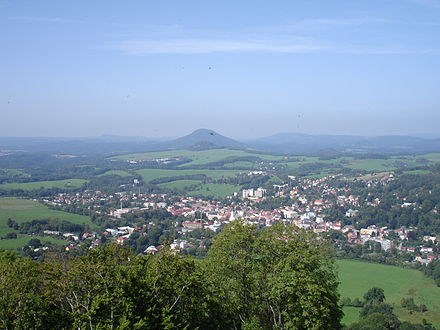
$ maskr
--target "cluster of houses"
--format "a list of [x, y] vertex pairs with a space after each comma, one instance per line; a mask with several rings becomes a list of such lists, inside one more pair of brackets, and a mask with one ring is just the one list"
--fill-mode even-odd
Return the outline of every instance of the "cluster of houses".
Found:
[[[363, 203], [372, 206], [378, 206], [381, 202], [379, 198], [371, 198], [367, 201], [360, 201], [359, 196], [353, 195], [347, 187], [335, 187], [329, 182], [338, 176], [334, 175], [316, 179], [300, 178], [289, 176], [290, 183], [281, 185], [274, 185], [273, 195], [268, 195], [268, 191], [261, 187], [254, 189], [243, 189], [236, 197], [242, 197], [238, 202], [236, 198], [227, 203], [186, 196], [168, 196], [164, 194], [136, 194], [122, 193], [108, 194], [97, 191], [91, 191], [87, 190], [82, 193], [69, 194], [65, 193], [43, 200], [49, 204], [58, 206], [65, 205], [82, 205], [94, 210], [97, 214], [106, 215], [110, 218], [119, 219], [123, 218], [124, 214], [140, 212], [149, 209], [164, 209], [173, 215], [187, 218], [182, 224], [179, 230], [183, 237], [187, 233], [197, 229], [209, 229], [217, 233], [222, 226], [239, 218], [262, 227], [271, 225], [275, 222], [281, 222], [312, 230], [317, 233], [332, 231], [340, 231], [346, 236], [349, 243], [354, 244], [364, 244], [369, 241], [378, 242], [384, 251], [396, 248], [403, 252], [413, 253], [417, 261], [421, 260], [425, 263], [438, 258], [438, 253], [435, 248], [437, 241], [435, 237], [429, 236], [425, 244], [417, 248], [407, 247], [403, 243], [408, 239], [408, 235], [413, 229], [402, 228], [394, 230], [386, 228], [379, 228], [373, 225], [366, 228], [356, 229], [352, 226], [343, 226], [344, 218], [337, 221], [329, 221], [324, 214], [326, 210], [335, 206], [346, 207], [345, 218], [355, 220], [359, 213], [357, 209]], [[133, 232], [142, 228], [126, 226], [125, 227], [107, 228], [102, 234], [121, 245]], [[290, 201], [289, 205], [268, 210], [261, 210], [258, 206], [258, 202], [267, 198], [286, 196]], [[368, 186], [386, 183], [395, 179], [392, 174], [379, 178], [370, 178], [365, 182]], [[173, 246], [181, 250], [188, 248], [189, 244], [184, 240], [177, 240]], [[84, 239], [68, 233], [45, 233], [49, 235], [70, 235], [66, 238], [72, 241]], [[153, 253], [157, 252], [158, 247], [146, 247], [146, 253]], [[99, 243], [98, 234], [87, 239], [93, 239], [93, 246]], [[400, 207], [414, 207], [413, 203], [405, 201]], [[123, 203], [130, 207], [122, 207]], [[251, 175], [261, 174], [256, 172]], [[392, 238], [388, 237], [393, 232]], [[115, 204], [121, 207], [115, 208]], [[400, 239], [400, 244], [396, 239]]]

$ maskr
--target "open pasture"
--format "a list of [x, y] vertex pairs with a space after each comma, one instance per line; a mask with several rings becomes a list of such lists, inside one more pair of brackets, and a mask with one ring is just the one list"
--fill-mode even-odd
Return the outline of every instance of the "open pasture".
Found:
[[188, 192], [187, 194], [191, 196], [197, 196], [199, 195], [206, 196], [221, 197], [219, 198], [225, 197], [231, 195], [235, 192], [239, 192], [240, 191], [242, 187], [240, 186], [233, 185], [229, 184], [203, 184], [199, 189], [192, 191]]
[[440, 153], [428, 153], [430, 154], [425, 154], [419, 155], [414, 158], [418, 159], [426, 159], [431, 162], [440, 162]]
[[89, 217], [81, 215], [69, 213], [61, 211], [48, 209], [48, 207], [35, 201], [31, 200], [8, 197], [4, 198], [0, 198], [0, 236], [15, 231], [7, 226], [7, 219], [10, 218], [18, 222], [24, 222], [31, 221], [35, 219], [45, 219], [49, 218], [63, 220], [77, 224], [85, 224], [94, 227], [94, 226]]
[[161, 184], [158, 184], [158, 186], [163, 188], [179, 190], [184, 189], [192, 185], [199, 184], [201, 183], [201, 181], [195, 180], [175, 180], [177, 181], [173, 181]]
[[213, 179], [219, 179], [223, 177], [232, 177], [240, 173], [242, 171], [234, 170], [224, 170], [190, 169], [175, 170], [163, 169], [143, 169], [136, 172], [141, 175], [145, 183], [147, 183], [155, 179], [162, 178], [189, 175], [203, 174]]
[[[339, 289], [341, 297], [357, 298], [362, 299], [366, 291], [373, 287], [379, 287], [384, 289], [387, 303], [393, 305], [396, 315], [402, 320], [414, 323], [421, 323], [424, 318], [433, 323], [436, 327], [440, 326], [440, 287], [437, 287], [432, 279], [425, 277], [420, 271], [392, 266], [351, 260], [338, 260], [339, 277], [341, 282]], [[408, 310], [401, 307], [400, 303], [402, 298], [413, 298], [416, 305], [425, 304], [429, 310], [423, 313], [417, 312], [410, 314]], [[348, 308], [346, 317], [344, 320], [348, 323], [354, 321], [353, 318], [356, 314], [356, 309], [352, 308]]]
[[87, 182], [87, 180], [79, 179], [65, 179], [67, 180], [46, 181], [42, 181], [22, 183], [16, 183], [0, 184], [0, 190], [18, 190], [20, 189], [25, 191], [29, 191], [38, 189], [42, 188], [46, 189], [53, 188], [59, 188], [64, 189], [77, 188]]
[[183, 164], [182, 167], [196, 165], [201, 165], [219, 161], [229, 157], [257, 157], [263, 160], [279, 160], [283, 158], [282, 156], [278, 156], [262, 154], [252, 153], [242, 150], [237, 150], [222, 148], [224, 149], [213, 149], [197, 151], [187, 150], [174, 150], [158, 152], [143, 153], [124, 155], [113, 157], [110, 159], [129, 160], [151, 160], [159, 158], [168, 158], [181, 157], [188, 158], [192, 160], [190, 163]]
[[65, 245], [69, 242], [66, 240], [60, 239], [48, 236], [30, 236], [26, 235], [15, 239], [4, 239], [0, 240], [0, 248], [7, 250], [13, 250], [20, 249], [27, 245], [28, 245], [30, 239], [35, 238], [40, 240], [43, 245], [46, 243], [50, 243], [56, 245]]

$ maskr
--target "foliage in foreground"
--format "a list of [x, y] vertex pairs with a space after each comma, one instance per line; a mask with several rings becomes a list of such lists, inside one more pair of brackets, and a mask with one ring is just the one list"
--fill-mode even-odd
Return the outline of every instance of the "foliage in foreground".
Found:
[[373, 287], [365, 293], [364, 297], [363, 306], [360, 312], [360, 320], [351, 324], [347, 330], [423, 330], [429, 330], [436, 329], [426, 322], [423, 324], [412, 324], [408, 322], [401, 322], [394, 313], [392, 306], [384, 302], [386, 300], [383, 288]]
[[206, 260], [198, 262], [178, 256], [166, 250], [155, 256], [136, 256], [130, 250], [114, 245], [92, 250], [88, 255], [70, 259], [53, 258], [40, 263], [5, 252], [0, 254], [0, 327], [10, 329], [51, 329], [55, 328], [108, 329], [321, 329], [339, 329], [342, 312], [338, 304], [337, 279], [326, 243], [311, 233], [293, 227], [275, 226], [259, 231], [253, 226], [235, 222], [217, 236]]

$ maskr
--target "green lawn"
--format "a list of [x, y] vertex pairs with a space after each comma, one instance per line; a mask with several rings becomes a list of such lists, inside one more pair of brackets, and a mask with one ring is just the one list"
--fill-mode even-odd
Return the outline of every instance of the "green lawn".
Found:
[[10, 190], [21, 189], [27, 191], [33, 190], [41, 188], [77, 188], [87, 182], [87, 180], [79, 179], [66, 179], [68, 180], [45, 181], [32, 182], [24, 183], [18, 183], [0, 184], [0, 189], [5, 190]]
[[[339, 289], [342, 297], [357, 298], [361, 299], [366, 291], [374, 286], [383, 288], [386, 296], [386, 302], [392, 304], [399, 319], [416, 323], [421, 323], [423, 318], [433, 323], [436, 327], [440, 327], [440, 287], [436, 286], [433, 280], [426, 277], [419, 271], [411, 269], [406, 269], [392, 266], [349, 260], [338, 260], [337, 264], [339, 268], [339, 275], [341, 283]], [[408, 310], [401, 308], [400, 303], [402, 298], [409, 298], [412, 297], [417, 305], [424, 304], [428, 307], [429, 312], [409, 314]], [[345, 320], [353, 321], [354, 310], [349, 309]]]
[[143, 169], [136, 172], [141, 175], [143, 179], [146, 183], [158, 178], [172, 177], [176, 176], [187, 175], [204, 174], [209, 177], [213, 179], [219, 179], [223, 177], [229, 177], [234, 176], [241, 172], [237, 170], [211, 170], [201, 169], [199, 170], [193, 169], [171, 170], [165, 169]]
[[46, 206], [35, 201], [9, 197], [0, 198], [0, 237], [7, 233], [13, 232], [15, 231], [6, 225], [7, 219], [10, 218], [20, 223], [37, 219], [51, 218], [68, 221], [72, 223], [85, 224], [93, 227], [95, 226], [91, 221], [89, 217], [50, 209]]
[[65, 245], [69, 242], [66, 240], [60, 239], [52, 237], [46, 236], [25, 236], [15, 239], [4, 239], [0, 240], [0, 248], [4, 249], [13, 250], [20, 249], [27, 245], [30, 239], [35, 238], [39, 239], [42, 243], [44, 246], [44, 243], [49, 243], [57, 245]]

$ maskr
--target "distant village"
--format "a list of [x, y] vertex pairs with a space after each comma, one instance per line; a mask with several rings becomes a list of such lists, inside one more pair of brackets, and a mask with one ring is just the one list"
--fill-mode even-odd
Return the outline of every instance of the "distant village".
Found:
[[[404, 228], [390, 229], [386, 227], [379, 227], [373, 224], [365, 228], [356, 229], [354, 225], [343, 225], [347, 219], [355, 220], [359, 213], [358, 208], [366, 201], [361, 201], [359, 197], [350, 193], [349, 189], [332, 187], [328, 182], [337, 176], [328, 176], [317, 179], [308, 179], [289, 176], [290, 184], [274, 185], [270, 195], [267, 189], [260, 188], [237, 191], [224, 202], [186, 196], [171, 196], [164, 194], [121, 193], [109, 194], [98, 191], [87, 191], [72, 194], [62, 193], [42, 201], [50, 207], [61, 207], [66, 205], [86, 207], [101, 216], [105, 216], [118, 222], [128, 214], [135, 214], [147, 210], [164, 209], [174, 216], [185, 218], [177, 229], [179, 235], [169, 246], [176, 251], [183, 251], [192, 245], [186, 234], [197, 229], [203, 229], [218, 232], [222, 226], [238, 219], [242, 219], [247, 223], [263, 227], [280, 222], [311, 230], [318, 234], [336, 231], [345, 236], [348, 243], [352, 245], [363, 245], [370, 241], [379, 244], [383, 251], [388, 251], [394, 248], [403, 253], [411, 254], [413, 261], [427, 264], [440, 257], [437, 249], [438, 239], [434, 236], [423, 236], [423, 244], [416, 247], [409, 247], [406, 243], [411, 232], [418, 228]], [[70, 243], [65, 250], [71, 250], [87, 241], [91, 247], [99, 245], [104, 240], [122, 244], [136, 231], [142, 231], [142, 226], [126, 225], [105, 228], [102, 232], [84, 233], [80, 236], [70, 233], [63, 233], [55, 231], [44, 231], [46, 235], [60, 236], [69, 239]], [[288, 197], [289, 205], [268, 210], [258, 208], [259, 202], [278, 197]], [[324, 211], [336, 205], [348, 208], [343, 219], [329, 222]], [[393, 173], [383, 177], [366, 180], [365, 185], [374, 185], [386, 183], [394, 180]], [[145, 246], [145, 253], [156, 253], [163, 247], [159, 246]], [[400, 208], [417, 207], [411, 201], [402, 201]], [[381, 203], [380, 198], [373, 198], [367, 205], [374, 207]], [[249, 172], [249, 175], [264, 175], [261, 171]]]

